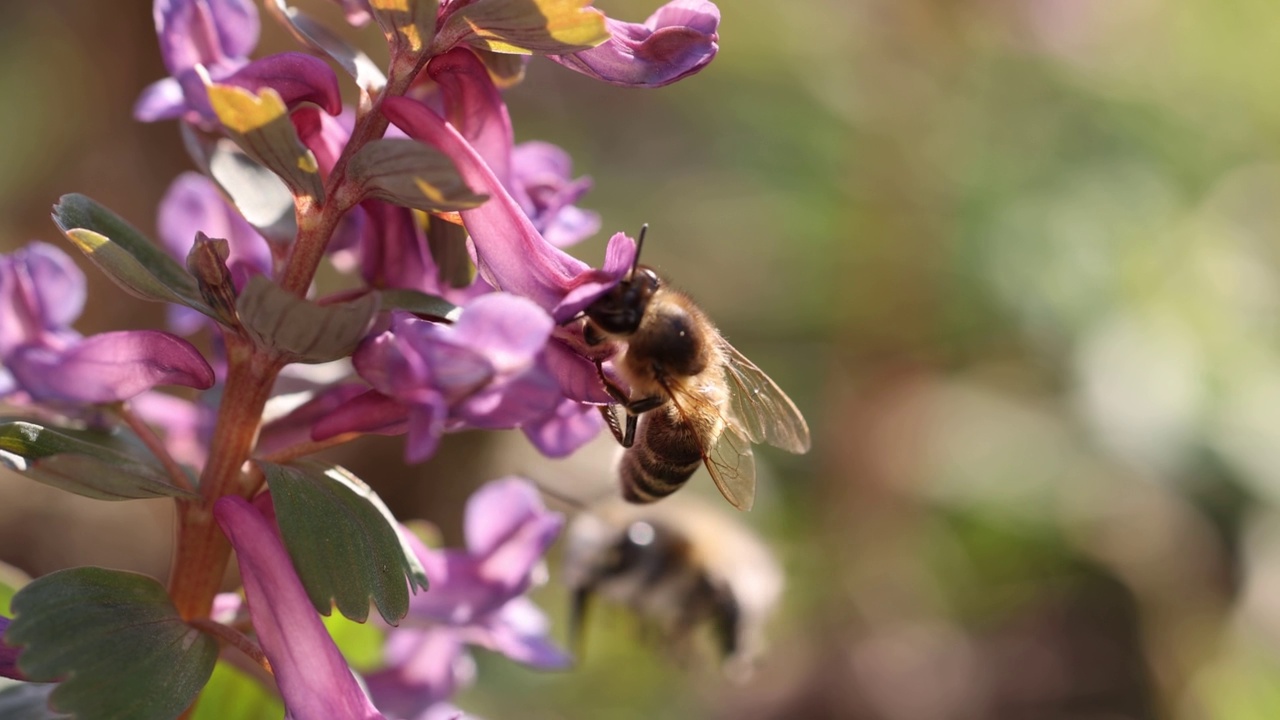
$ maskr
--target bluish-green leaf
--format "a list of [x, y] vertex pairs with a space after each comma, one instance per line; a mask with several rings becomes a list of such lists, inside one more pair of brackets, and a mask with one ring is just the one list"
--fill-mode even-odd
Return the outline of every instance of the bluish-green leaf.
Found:
[[298, 234], [293, 197], [288, 187], [280, 177], [251, 158], [232, 141], [222, 138], [203, 147], [209, 175], [228, 196], [244, 218], [269, 240], [283, 244], [291, 243]]
[[67, 720], [70, 716], [52, 711], [48, 708], [49, 696], [58, 686], [53, 683], [32, 683], [11, 681], [0, 677], [0, 719], [7, 720]]
[[62, 232], [97, 266], [124, 290], [144, 300], [182, 304], [208, 315], [210, 311], [200, 297], [195, 281], [178, 262], [171, 258], [149, 239], [109, 210], [83, 195], [67, 194], [54, 206], [53, 219]]
[[240, 87], [214, 83], [207, 86], [210, 105], [231, 138], [255, 160], [280, 177], [296, 196], [309, 196], [318, 203], [324, 201], [323, 186], [317, 161], [313, 153], [301, 142], [289, 117], [288, 109], [279, 93], [271, 88], [265, 87], [255, 93]]
[[352, 157], [347, 170], [348, 178], [362, 188], [365, 196], [377, 198], [399, 205], [426, 211], [455, 211], [476, 207], [488, 197], [474, 193], [463, 181], [451, 159], [437, 150], [417, 141], [405, 138], [384, 138], [369, 143]]
[[16, 471], [36, 481], [90, 498], [108, 500], [146, 499], [162, 497], [198, 499], [196, 495], [173, 485], [161, 467], [142, 460], [120, 449], [121, 445], [113, 436], [46, 427], [27, 421], [0, 421], [0, 466]]
[[296, 569], [315, 608], [327, 616], [334, 604], [345, 617], [362, 622], [367, 618], [371, 600], [386, 621], [394, 625], [408, 612], [409, 588], [406, 579], [416, 587], [427, 588], [425, 570], [398, 531], [394, 517], [370, 487], [340, 467], [309, 465], [302, 467], [260, 463], [269, 485], [280, 530]]
[[291, 362], [322, 363], [349, 356], [366, 333], [379, 307], [380, 300], [378, 294], [370, 293], [351, 301], [322, 305], [295, 296], [259, 274], [249, 281], [237, 300], [237, 313], [242, 326], [260, 346], [271, 350]]
[[462, 311], [460, 307], [440, 297], [408, 289], [386, 289], [378, 292], [381, 296], [383, 309], [395, 309], [402, 310], [416, 314], [453, 321], [457, 319]]
[[143, 575], [85, 566], [56, 572], [27, 584], [13, 599], [14, 618], [5, 636], [8, 642], [25, 647], [17, 662], [24, 675], [38, 681], [61, 681], [50, 697], [54, 708], [83, 720], [171, 720], [184, 710], [207, 682], [218, 654], [218, 642], [183, 622], [160, 583]]
[[225, 662], [218, 662], [209, 681], [197, 702], [190, 720], [258, 720], [279, 718], [284, 715], [284, 707], [277, 695], [269, 690], [260, 682]]

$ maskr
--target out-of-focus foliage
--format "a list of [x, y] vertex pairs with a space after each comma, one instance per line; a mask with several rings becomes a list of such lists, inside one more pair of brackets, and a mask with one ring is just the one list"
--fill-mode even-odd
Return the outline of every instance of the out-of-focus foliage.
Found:
[[[485, 718], [857, 718], [895, 720], [1026, 717], [1266, 719], [1280, 708], [1280, 210], [1280, 79], [1272, 71], [1280, 38], [1280, 5], [1262, 0], [1185, 3], [1091, 0], [822, 0], [792, 3], [725, 0], [719, 57], [698, 77], [645, 94], [610, 88], [542, 62], [509, 95], [518, 140], [543, 139], [563, 145], [596, 186], [580, 204], [602, 214], [603, 232], [574, 252], [596, 260], [609, 233], [652, 224], [644, 258], [700, 300], [727, 336], [797, 400], [815, 431], [814, 453], [801, 458], [761, 451], [775, 479], [747, 521], [762, 529], [783, 557], [790, 584], [769, 655], [750, 684], [733, 686], [701, 657], [674, 660], [642, 642], [625, 612], [601, 606], [590, 622], [585, 659], [571, 673], [538, 675], [482, 657], [481, 681], [460, 703]], [[0, 113], [0, 243], [9, 250], [33, 236], [55, 238], [46, 209], [63, 192], [91, 192], [147, 233], [163, 185], [184, 166], [177, 137], [128, 121], [130, 101], [155, 72], [147, 2], [57, 2], [0, 4], [0, 92], [16, 100]], [[403, 516], [428, 515], [456, 536], [458, 507], [490, 446], [467, 436], [452, 438], [436, 461], [379, 488]], [[23, 527], [0, 512], [0, 557], [40, 574], [57, 562], [22, 546]], [[365, 478], [390, 453], [373, 441], [342, 460]], [[658, 3], [598, 0], [612, 16], [641, 20]], [[89, 307], [88, 323], [144, 307], [121, 300]], [[568, 602], [553, 584], [538, 599], [549, 606]], [[107, 35], [124, 54], [90, 53]], [[287, 47], [276, 27], [262, 51]], [[0, 497], [19, 487], [1, 479]]]

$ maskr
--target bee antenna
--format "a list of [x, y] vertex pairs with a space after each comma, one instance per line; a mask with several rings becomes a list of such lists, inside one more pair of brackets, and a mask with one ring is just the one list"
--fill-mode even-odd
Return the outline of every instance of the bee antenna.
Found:
[[635, 273], [638, 267], [640, 255], [648, 228], [648, 223], [643, 224], [638, 236], [636, 246], [636, 251], [633, 262], [633, 265], [626, 279], [629, 281], [634, 278]]

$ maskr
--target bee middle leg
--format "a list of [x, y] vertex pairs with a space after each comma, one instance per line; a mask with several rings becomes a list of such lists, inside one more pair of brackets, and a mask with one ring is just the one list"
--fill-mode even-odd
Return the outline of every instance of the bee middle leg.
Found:
[[625, 448], [630, 448], [634, 443], [638, 415], [661, 406], [667, 401], [664, 397], [655, 395], [631, 400], [618, 385], [608, 378], [603, 371], [602, 361], [597, 360], [595, 363], [602, 386], [613, 399], [626, 410], [625, 431], [621, 426], [611, 406], [601, 406], [600, 410], [615, 439]]

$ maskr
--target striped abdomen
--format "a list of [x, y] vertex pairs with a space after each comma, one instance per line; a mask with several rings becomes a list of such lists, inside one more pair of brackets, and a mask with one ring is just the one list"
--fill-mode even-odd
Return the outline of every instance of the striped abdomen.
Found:
[[623, 495], [627, 501], [635, 503], [651, 503], [675, 492], [687, 481], [703, 462], [702, 446], [694, 429], [674, 406], [669, 404], [640, 415], [636, 443], [623, 454], [619, 467]]

